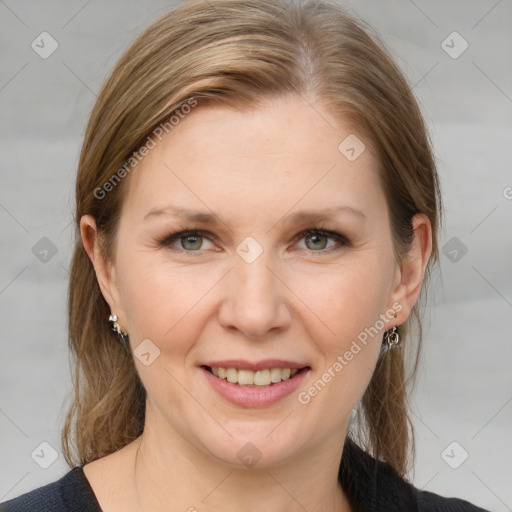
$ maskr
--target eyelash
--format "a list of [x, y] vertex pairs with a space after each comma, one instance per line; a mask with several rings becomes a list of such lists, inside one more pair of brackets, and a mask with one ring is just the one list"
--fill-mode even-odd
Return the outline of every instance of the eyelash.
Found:
[[[328, 254], [341, 250], [343, 247], [350, 246], [349, 240], [344, 236], [335, 232], [322, 229], [322, 227], [313, 227], [303, 231], [296, 235], [295, 240], [299, 241], [303, 238], [309, 235], [323, 235], [335, 240], [339, 243], [338, 247], [330, 247], [332, 248], [317, 251], [306, 249], [309, 253], [318, 253], [319, 255]], [[194, 227], [188, 228], [185, 226], [179, 226], [177, 231], [166, 236], [158, 241], [158, 244], [163, 247], [168, 247], [175, 241], [188, 236], [195, 236], [199, 235], [208, 239], [211, 241], [211, 237], [207, 236], [211, 233]], [[202, 250], [191, 251], [185, 249], [179, 248], [174, 250], [187, 253], [201, 253]]]

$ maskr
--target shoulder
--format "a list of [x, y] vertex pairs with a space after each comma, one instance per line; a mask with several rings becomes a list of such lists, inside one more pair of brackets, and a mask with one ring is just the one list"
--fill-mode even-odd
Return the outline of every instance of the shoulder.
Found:
[[407, 507], [399, 507], [399, 510], [415, 510], [418, 512], [489, 512], [463, 499], [452, 497], [447, 497], [431, 492], [418, 489], [414, 485], [398, 475], [389, 464], [379, 461], [377, 473], [379, 474], [378, 480], [381, 489], [388, 489], [395, 500], [395, 506], [398, 504], [402, 505], [407, 504]]
[[0, 504], [0, 512], [64, 512], [80, 510], [80, 512], [100, 512], [100, 508], [93, 492], [84, 475], [82, 467], [78, 466], [71, 470], [58, 480]]
[[418, 499], [418, 511], [423, 512], [490, 512], [462, 499], [450, 497], [445, 497], [431, 492], [416, 490]]
[[415, 512], [489, 512], [462, 499], [451, 497], [446, 497], [414, 487], [410, 482], [399, 476], [388, 463], [375, 459], [351, 440], [347, 439], [340, 467], [339, 479], [349, 495], [356, 510], [374, 510], [394, 512], [400, 511]]

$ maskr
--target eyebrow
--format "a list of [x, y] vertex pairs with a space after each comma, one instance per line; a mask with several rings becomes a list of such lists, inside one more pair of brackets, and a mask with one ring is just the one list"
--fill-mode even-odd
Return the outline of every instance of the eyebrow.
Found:
[[[300, 210], [286, 217], [283, 222], [286, 223], [304, 223], [308, 222], [315, 223], [335, 217], [339, 213], [345, 213], [350, 214], [366, 221], [366, 215], [361, 211], [346, 205], [341, 205], [335, 207], [319, 209], [320, 210]], [[202, 212], [170, 205], [165, 207], [157, 207], [153, 208], [145, 215], [143, 221], [151, 217], [164, 215], [171, 216], [192, 222], [196, 222], [214, 225], [220, 223], [217, 215], [207, 212]]]

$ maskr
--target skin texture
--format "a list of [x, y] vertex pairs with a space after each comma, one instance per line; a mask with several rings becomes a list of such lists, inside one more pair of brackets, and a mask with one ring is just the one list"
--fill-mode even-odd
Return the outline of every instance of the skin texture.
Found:
[[[129, 333], [132, 350], [147, 338], [159, 348], [160, 356], [148, 367], [135, 358], [137, 369], [148, 394], [145, 430], [141, 437], [118, 452], [86, 465], [84, 471], [105, 511], [213, 510], [331, 511], [352, 510], [336, 478], [351, 411], [363, 395], [374, 370], [385, 330], [405, 322], [419, 294], [431, 248], [431, 226], [424, 214], [414, 217], [415, 238], [410, 253], [401, 267], [395, 262], [386, 201], [377, 176], [377, 163], [368, 148], [352, 163], [337, 148], [352, 131], [315, 101], [289, 96], [267, 100], [260, 108], [242, 112], [224, 107], [196, 108], [145, 157], [128, 179], [113, 263], [104, 260], [95, 241], [96, 225], [89, 215], [80, 219], [83, 244], [95, 267], [101, 290], [123, 330]], [[299, 391], [305, 391], [348, 350], [361, 331], [375, 325], [380, 316], [397, 303], [402, 307], [396, 319], [388, 317], [381, 330], [307, 405], [298, 402], [297, 392], [266, 408], [247, 408], [228, 403], [213, 390], [198, 366], [207, 361], [234, 358], [256, 361], [267, 358], [283, 358], [312, 367]], [[216, 215], [217, 225], [192, 223], [161, 214], [143, 218], [151, 210], [171, 204]], [[345, 212], [319, 223], [286, 221], [297, 210], [315, 210], [340, 204], [362, 211], [364, 217]], [[247, 263], [235, 250], [248, 235], [255, 239], [264, 251], [253, 263]], [[166, 248], [158, 241], [183, 228], [210, 231], [199, 240], [178, 239]], [[250, 440], [263, 456], [250, 470], [240, 462], [236, 453]], [[315, 227], [340, 233], [348, 239], [348, 245], [341, 245], [336, 239], [299, 233]]]

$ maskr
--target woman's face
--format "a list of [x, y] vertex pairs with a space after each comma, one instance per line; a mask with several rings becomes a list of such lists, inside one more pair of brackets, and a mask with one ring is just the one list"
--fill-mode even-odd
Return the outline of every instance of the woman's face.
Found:
[[[156, 145], [130, 173], [117, 237], [115, 260], [105, 280], [100, 276], [102, 290], [124, 331], [128, 331], [138, 372], [148, 394], [146, 427], [168, 438], [185, 440], [201, 453], [230, 465], [242, 465], [244, 455], [261, 458], [260, 464], [289, 460], [315, 450], [326, 441], [339, 451], [352, 409], [363, 395], [374, 370], [385, 330], [405, 321], [416, 298], [394, 258], [387, 206], [377, 175], [377, 163], [367, 146], [365, 151], [353, 135], [339, 146], [353, 131], [335, 119], [319, 104], [291, 96], [267, 101], [261, 109], [241, 112], [223, 107], [196, 108]], [[240, 371], [240, 379], [283, 377], [275, 368], [308, 368], [280, 384], [263, 387], [244, 387], [212, 375], [203, 365], [242, 367], [244, 361], [273, 371], [254, 374]], [[189, 230], [199, 232], [170, 239], [171, 234]], [[332, 233], [303, 233], [314, 228]], [[190, 221], [181, 214], [204, 216]]]

